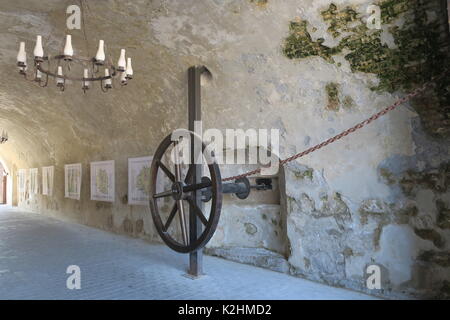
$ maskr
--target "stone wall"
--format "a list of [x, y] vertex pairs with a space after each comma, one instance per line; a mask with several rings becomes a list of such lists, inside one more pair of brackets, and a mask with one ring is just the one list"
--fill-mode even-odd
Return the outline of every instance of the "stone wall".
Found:
[[[152, 154], [163, 137], [176, 128], [186, 127], [186, 69], [193, 64], [206, 64], [213, 74], [212, 84], [203, 90], [203, 128], [276, 128], [280, 130], [281, 154], [283, 158], [319, 143], [375, 113], [437, 74], [448, 61], [444, 50], [448, 43], [448, 30], [437, 1], [375, 0], [382, 9], [382, 30], [368, 30], [365, 23], [366, 9], [374, 1], [286, 0], [188, 0], [120, 1], [88, 1], [86, 26], [89, 41], [87, 46], [80, 31], [73, 31], [74, 46], [83, 55], [91, 55], [99, 36], [104, 38], [110, 53], [126, 47], [134, 58], [135, 78], [128, 86], [106, 95], [92, 91], [84, 95], [73, 84], [64, 94], [53, 88], [41, 89], [15, 75], [15, 56], [19, 41], [26, 41], [30, 53], [37, 32], [43, 33], [48, 50], [59, 51], [65, 32], [65, 10], [70, 1], [36, 1], [14, 0], [0, 3], [0, 73], [11, 75], [0, 91], [1, 127], [9, 130], [10, 142], [2, 146], [1, 155], [14, 177], [18, 169], [55, 165], [55, 195], [50, 198], [38, 194], [19, 201], [19, 207], [119, 233], [159, 242], [147, 208], [127, 205], [127, 158]], [[389, 297], [418, 296], [448, 297], [450, 284], [449, 248], [450, 244], [449, 214], [448, 81], [448, 76], [424, 97], [416, 99], [346, 138], [284, 167], [275, 181], [275, 189], [264, 195], [255, 193], [245, 202], [226, 195], [220, 225], [208, 248], [210, 253], [327, 283]], [[116, 160], [116, 202], [111, 204], [89, 200], [89, 161]], [[83, 163], [82, 201], [64, 199], [64, 163]], [[366, 266], [378, 264], [382, 271], [382, 290], [366, 289]], [[246, 170], [243, 166], [222, 166], [223, 177]]]

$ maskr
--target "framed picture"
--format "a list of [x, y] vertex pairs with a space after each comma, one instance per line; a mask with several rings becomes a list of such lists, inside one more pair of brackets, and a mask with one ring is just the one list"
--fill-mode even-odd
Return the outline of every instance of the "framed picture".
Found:
[[77, 164], [71, 164], [65, 165], [65, 197], [71, 199], [80, 200], [81, 185], [82, 179], [82, 167], [81, 162]]
[[27, 182], [27, 169], [19, 169], [18, 172], [18, 191], [19, 195], [23, 197], [26, 192]]
[[149, 203], [150, 172], [151, 163], [153, 158], [154, 157], [149, 156], [145, 157], [131, 158], [128, 159], [128, 204], [133, 205], [148, 205]]
[[109, 161], [91, 162], [90, 166], [91, 186], [91, 200], [111, 202], [114, 202], [115, 196], [115, 164], [114, 160]]
[[39, 190], [38, 177], [38, 168], [31, 168], [33, 169], [29, 169], [30, 177], [29, 182], [29, 186], [30, 194], [38, 194]]
[[43, 167], [42, 170], [42, 193], [43, 195], [52, 196], [53, 192], [54, 171], [54, 166], [49, 166], [47, 167]]

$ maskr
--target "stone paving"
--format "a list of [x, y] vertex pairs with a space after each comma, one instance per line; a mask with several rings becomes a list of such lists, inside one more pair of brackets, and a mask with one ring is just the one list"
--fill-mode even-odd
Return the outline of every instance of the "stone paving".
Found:
[[[207, 275], [195, 280], [183, 276], [187, 267], [187, 256], [173, 252], [166, 247], [81, 225], [58, 220], [34, 213], [24, 212], [15, 208], [0, 206], [0, 299], [191, 299], [376, 299], [373, 297], [344, 289], [334, 288], [284, 274], [205, 255], [204, 268]], [[69, 276], [66, 272], [68, 265], [78, 265], [81, 271], [81, 290], [67, 290], [66, 281]]]

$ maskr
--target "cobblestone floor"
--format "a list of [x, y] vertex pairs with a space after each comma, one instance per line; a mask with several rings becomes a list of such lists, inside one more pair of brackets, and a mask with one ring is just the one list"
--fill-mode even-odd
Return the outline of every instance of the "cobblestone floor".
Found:
[[[204, 268], [207, 275], [195, 280], [183, 276], [187, 267], [187, 256], [175, 253], [162, 245], [155, 245], [144, 241], [106, 232], [85, 226], [66, 222], [0, 205], [0, 299], [245, 299], [375, 299], [369, 296], [355, 292], [331, 287], [283, 274], [214, 257], [205, 256]], [[68, 265], [79, 265], [81, 272], [81, 290], [68, 290], [65, 282], [69, 276], [66, 272]]]

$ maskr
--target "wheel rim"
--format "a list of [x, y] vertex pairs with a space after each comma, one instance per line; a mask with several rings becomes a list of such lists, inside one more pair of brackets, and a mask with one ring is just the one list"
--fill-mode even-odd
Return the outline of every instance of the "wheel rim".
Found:
[[[172, 140], [172, 133], [162, 141], [154, 155], [150, 171], [150, 208], [154, 224], [158, 233], [163, 241], [172, 249], [181, 253], [189, 253], [203, 248], [209, 241], [214, 234], [220, 217], [222, 202], [222, 188], [220, 172], [218, 165], [209, 154], [203, 152], [207, 147], [202, 143], [202, 151], [208, 164], [207, 167], [210, 175], [211, 183], [210, 187], [212, 195], [210, 212], [208, 218], [203, 212], [194, 202], [192, 198], [193, 191], [188, 191], [181, 196], [181, 200], [176, 201], [171, 208], [169, 215], [167, 219], [163, 219], [158, 204], [159, 199], [167, 197], [174, 197], [174, 194], [179, 191], [179, 185], [183, 183], [184, 189], [197, 188], [193, 190], [201, 190], [200, 184], [194, 184], [190, 183], [193, 165], [189, 165], [189, 169], [184, 178], [180, 181], [176, 181], [176, 165], [173, 171], [161, 161], [167, 150], [177, 142]], [[187, 230], [188, 234], [187, 243], [177, 240], [169, 233], [169, 229], [177, 215], [182, 217], [182, 211], [179, 207], [179, 201], [188, 202], [189, 212], [193, 209], [198, 218], [202, 227], [202, 231], [193, 242], [189, 237], [189, 230]], [[157, 193], [156, 186], [157, 186], [158, 172], [162, 172], [172, 183], [172, 189]], [[196, 139], [200, 141], [199, 137], [193, 134], [190, 134], [191, 139]], [[179, 228], [183, 229], [182, 224]]]

